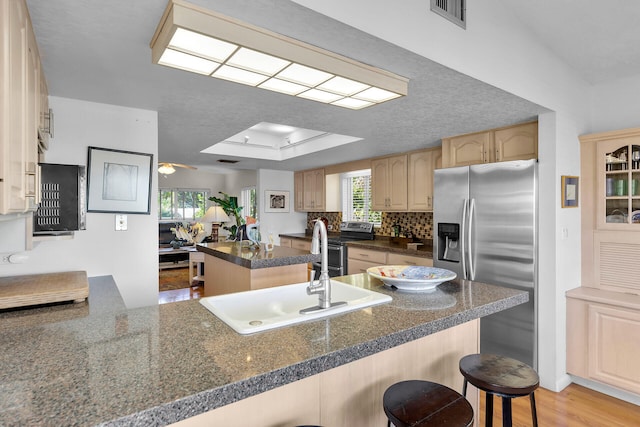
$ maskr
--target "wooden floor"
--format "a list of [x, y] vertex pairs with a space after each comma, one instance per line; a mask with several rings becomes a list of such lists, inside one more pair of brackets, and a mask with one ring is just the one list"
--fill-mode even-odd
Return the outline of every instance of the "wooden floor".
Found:
[[203, 286], [199, 285], [188, 288], [173, 290], [159, 292], [159, 304], [164, 304], [174, 302], [187, 300], [194, 299], [198, 299], [204, 296]]
[[[640, 407], [608, 396], [576, 384], [572, 384], [559, 393], [540, 388], [535, 393], [538, 421], [539, 427], [627, 427], [640, 426]], [[513, 427], [528, 427], [532, 425], [531, 418], [530, 401], [528, 397], [512, 399]], [[203, 289], [201, 285], [191, 288], [160, 292], [159, 299], [159, 304], [199, 298], [203, 296]], [[494, 426], [501, 426], [501, 399], [494, 398]], [[481, 408], [478, 426], [484, 426], [484, 393], [481, 393]]]
[[[640, 407], [627, 402], [616, 399], [576, 384], [572, 384], [558, 393], [539, 388], [535, 393], [538, 422], [539, 427], [555, 426], [560, 427], [625, 427], [640, 426]], [[513, 427], [528, 427], [532, 425], [531, 418], [530, 401], [528, 397], [512, 399], [513, 417]], [[494, 416], [493, 423], [496, 427], [501, 425], [501, 399], [494, 398]], [[481, 406], [479, 426], [484, 426], [484, 393], [481, 393]]]

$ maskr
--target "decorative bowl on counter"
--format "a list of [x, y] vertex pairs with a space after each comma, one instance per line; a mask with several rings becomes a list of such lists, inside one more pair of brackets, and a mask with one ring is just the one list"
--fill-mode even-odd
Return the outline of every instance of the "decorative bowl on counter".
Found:
[[405, 265], [384, 265], [368, 268], [367, 273], [371, 276], [380, 280], [387, 286], [396, 288], [405, 291], [420, 291], [418, 292], [432, 291], [441, 283], [455, 279], [457, 277], [456, 273], [445, 269], [432, 267]]

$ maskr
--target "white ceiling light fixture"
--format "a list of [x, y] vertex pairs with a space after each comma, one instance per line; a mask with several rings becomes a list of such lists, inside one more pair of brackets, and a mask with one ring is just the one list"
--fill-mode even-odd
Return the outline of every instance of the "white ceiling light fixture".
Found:
[[408, 79], [395, 74], [273, 32], [254, 26], [180, 0], [170, 0], [152, 39], [151, 44], [153, 63], [236, 82], [277, 92], [352, 109], [360, 109], [407, 95]]

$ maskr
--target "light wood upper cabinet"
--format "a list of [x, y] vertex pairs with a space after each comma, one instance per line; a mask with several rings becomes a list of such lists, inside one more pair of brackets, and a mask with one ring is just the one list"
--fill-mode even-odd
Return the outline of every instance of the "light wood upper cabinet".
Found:
[[490, 132], [483, 132], [442, 139], [443, 167], [464, 166], [489, 162], [490, 154], [492, 151], [492, 136]]
[[0, 85], [2, 96], [0, 100], [0, 214], [20, 213], [35, 210], [38, 202], [38, 129], [40, 122], [41, 92], [41, 82], [43, 78], [37, 46], [25, 0], [0, 0], [0, 59]]
[[538, 122], [533, 122], [520, 125], [494, 130], [494, 158], [496, 162], [516, 160], [524, 160], [537, 158], [537, 142]]
[[303, 185], [304, 189], [303, 200], [303, 209], [306, 211], [323, 211], [324, 209], [325, 180], [324, 175], [324, 169], [317, 169], [303, 172]]
[[457, 136], [442, 139], [442, 163], [443, 167], [465, 166], [475, 164], [537, 158], [537, 122], [522, 124]]
[[408, 211], [432, 211], [433, 207], [433, 182], [434, 170], [441, 165], [441, 147], [414, 152], [408, 154]]
[[400, 211], [407, 210], [407, 154], [376, 159], [371, 160], [372, 210], [381, 211]]

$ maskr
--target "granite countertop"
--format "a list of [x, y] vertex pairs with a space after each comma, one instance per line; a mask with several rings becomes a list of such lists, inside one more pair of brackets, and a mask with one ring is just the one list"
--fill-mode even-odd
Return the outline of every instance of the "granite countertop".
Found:
[[[428, 258], [433, 258], [433, 248], [432, 244], [424, 244], [416, 248], [418, 249], [408, 249], [405, 243], [399, 243], [394, 241], [393, 238], [386, 236], [377, 236], [375, 240], [359, 240], [346, 242], [347, 246], [356, 247], [367, 249], [396, 253]], [[279, 237], [298, 239], [311, 241], [312, 237], [309, 233], [292, 233], [290, 234], [280, 234]], [[334, 236], [339, 236], [339, 233], [334, 233], [329, 235], [330, 237]]]
[[244, 241], [242, 245], [238, 242], [201, 243], [196, 246], [197, 250], [243, 267], [250, 269], [256, 269], [317, 262], [321, 261], [321, 255], [315, 255], [303, 250], [279, 246], [274, 246], [273, 251], [266, 251], [264, 243], [252, 248], [248, 246], [248, 241]]
[[320, 320], [246, 336], [238, 335], [195, 300], [127, 310], [110, 275], [90, 278], [90, 297], [86, 303], [0, 312], [0, 418], [5, 425], [83, 425], [136, 426], [166, 425], [254, 395], [498, 311], [526, 302], [528, 293], [475, 282], [458, 280], [442, 284], [431, 294], [406, 294], [388, 289], [380, 282], [364, 274], [340, 277], [344, 282], [392, 295], [393, 302]]

